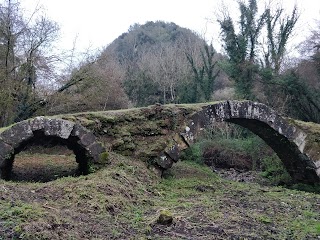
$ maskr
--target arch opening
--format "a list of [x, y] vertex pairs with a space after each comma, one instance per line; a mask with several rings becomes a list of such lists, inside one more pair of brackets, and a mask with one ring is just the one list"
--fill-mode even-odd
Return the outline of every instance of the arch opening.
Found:
[[[250, 130], [264, 140], [275, 152], [282, 161], [287, 170], [294, 182], [311, 183], [320, 183], [320, 160], [318, 155], [320, 147], [318, 143], [318, 135], [313, 130], [306, 132], [299, 127], [301, 123], [296, 123], [282, 117], [273, 110], [263, 104], [249, 101], [222, 101], [214, 104], [203, 106], [201, 110], [194, 113], [189, 117], [182, 127], [179, 137], [174, 137], [171, 144], [165, 150], [157, 160], [157, 164], [162, 169], [167, 169], [171, 167], [174, 162], [178, 161], [180, 151], [192, 145], [199, 136], [199, 134], [203, 128], [217, 122], [227, 122], [234, 123]], [[308, 135], [309, 133], [311, 137], [311, 141]]]
[[105, 148], [100, 143], [96, 141], [96, 137], [90, 131], [78, 124], [62, 119], [53, 119], [41, 117], [36, 117], [36, 118], [18, 123], [7, 129], [0, 134], [0, 174], [2, 179], [10, 180], [12, 172], [15, 156], [31, 145], [37, 145], [44, 146], [47, 142], [56, 143], [53, 145], [59, 145], [64, 146], [72, 151], [75, 157], [75, 161], [78, 165], [77, 172], [79, 174], [85, 175], [89, 173], [89, 168], [91, 163], [99, 163], [101, 154], [105, 152]]
[[5, 179], [15, 181], [47, 182], [63, 177], [70, 176], [74, 176], [87, 175], [89, 172], [89, 163], [90, 159], [86, 156], [85, 149], [77, 144], [77, 139], [75, 138], [63, 139], [56, 136], [47, 136], [41, 131], [34, 131], [34, 136], [26, 141], [23, 141], [15, 150], [13, 155], [10, 159], [7, 164]]
[[68, 177], [70, 176], [75, 177], [79, 175], [78, 169], [78, 165], [76, 162], [74, 153], [65, 146], [59, 144], [55, 145], [44, 146], [33, 144], [28, 146], [19, 153], [15, 155], [11, 176], [10, 180], [17, 182], [47, 182], [55, 180], [62, 177]]
[[238, 124], [222, 121], [224, 122], [215, 122], [202, 128], [194, 142], [181, 156], [188, 159], [188, 155], [194, 156], [193, 161], [199, 156], [200, 162], [207, 165], [220, 175], [231, 180], [245, 182], [257, 182], [263, 184], [284, 184], [286, 185], [292, 183], [292, 179], [289, 174], [286, 168], [273, 149], [259, 136], [247, 128], [243, 127]]
[[[264, 140], [265, 143], [273, 149], [273, 150], [281, 160], [294, 182], [317, 182], [319, 178], [315, 173], [312, 163], [308, 158], [308, 157], [300, 152], [298, 147], [294, 143], [274, 129], [267, 124], [261, 121], [253, 119], [248, 119], [232, 118], [230, 119], [226, 119], [226, 122], [234, 123], [243, 127], [249, 130]], [[308, 176], [308, 179], [305, 178]], [[307, 166], [310, 165], [310, 167]]]

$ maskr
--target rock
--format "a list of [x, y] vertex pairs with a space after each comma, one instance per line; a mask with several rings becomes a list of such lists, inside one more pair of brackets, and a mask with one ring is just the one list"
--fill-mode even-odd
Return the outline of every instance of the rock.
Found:
[[[59, 137], [63, 139], [68, 139], [72, 131], [75, 124], [76, 123], [74, 123], [70, 121], [59, 119], [54, 119], [42, 117], [37, 117], [29, 121], [30, 126], [32, 131], [39, 131], [39, 130], [43, 131], [46, 136], [55, 136]], [[21, 123], [18, 124], [21, 125]]]
[[215, 191], [215, 188], [213, 186], [209, 185], [198, 185], [200, 186], [196, 186], [195, 189], [196, 190], [200, 192]]
[[75, 124], [71, 133], [71, 136], [74, 136], [79, 138], [80, 139], [79, 144], [84, 147], [88, 147], [89, 146], [96, 141], [96, 138], [94, 134], [82, 126], [78, 124]]
[[14, 153], [14, 149], [9, 145], [4, 142], [0, 139], [0, 167], [2, 167], [6, 164], [5, 163], [6, 160], [11, 158], [11, 157]]
[[66, 120], [56, 119], [47, 119], [47, 120], [44, 127], [44, 131], [45, 135], [50, 136], [55, 136], [59, 137], [63, 139], [68, 139], [72, 131], [75, 124], [75, 123]]
[[180, 151], [179, 146], [178, 144], [174, 144], [173, 146], [168, 147], [164, 150], [167, 155], [175, 162], [177, 162], [179, 160], [181, 149]]
[[160, 214], [157, 220], [157, 223], [163, 225], [171, 225], [173, 222], [173, 217], [171, 212], [167, 210], [161, 210]]
[[171, 167], [173, 163], [172, 159], [164, 154], [160, 154], [162, 155], [156, 159], [156, 163], [159, 164], [157, 165], [164, 169], [166, 169], [171, 168]]
[[33, 137], [33, 133], [31, 129], [31, 127], [28, 122], [21, 122], [19, 123], [14, 125], [10, 128], [1, 133], [1, 138], [2, 138], [4, 142], [8, 144], [14, 148], [17, 148], [23, 141], [27, 141], [29, 139]]
[[100, 154], [105, 152], [105, 148], [98, 142], [94, 142], [93, 144], [86, 148], [88, 151], [91, 157], [93, 157], [93, 159], [95, 163], [99, 163], [100, 159]]

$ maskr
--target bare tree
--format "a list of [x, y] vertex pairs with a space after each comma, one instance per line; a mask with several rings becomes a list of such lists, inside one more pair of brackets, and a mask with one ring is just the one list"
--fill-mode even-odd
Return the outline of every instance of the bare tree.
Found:
[[66, 81], [50, 96], [46, 108], [41, 110], [46, 112], [44, 114], [53, 114], [86, 111], [103, 111], [112, 109], [127, 108], [129, 105], [129, 101], [122, 86], [122, 82], [124, 78], [125, 73], [114, 56], [108, 52], [104, 52], [98, 57], [90, 56], [76, 68], [72, 71], [71, 75], [66, 77]]
[[156, 46], [149, 48], [141, 57], [139, 62], [139, 66], [148, 76], [154, 83], [158, 85], [162, 96], [162, 103], [170, 103], [176, 102], [178, 86], [184, 79], [188, 74], [190, 69], [188, 67], [185, 55], [183, 50], [179, 47], [180, 43], [162, 43]]
[[6, 0], [0, 6], [0, 39], [1, 43], [0, 52], [0, 72], [2, 76], [2, 82], [3, 90], [0, 94], [4, 94], [0, 99], [0, 126], [4, 126], [13, 122], [21, 120], [31, 116], [41, 102], [37, 96], [37, 82], [43, 70], [49, 73], [51, 68], [50, 63], [54, 58], [49, 49], [52, 44], [57, 38], [59, 29], [57, 24], [40, 15], [37, 8], [31, 16], [27, 17], [23, 15], [20, 5], [18, 0]]

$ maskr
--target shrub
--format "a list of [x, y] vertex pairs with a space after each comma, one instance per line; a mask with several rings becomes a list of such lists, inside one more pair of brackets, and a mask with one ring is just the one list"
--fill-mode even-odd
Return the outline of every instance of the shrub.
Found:
[[292, 181], [282, 162], [270, 147], [259, 137], [246, 129], [236, 125], [222, 122], [224, 123], [215, 123], [205, 129], [204, 133], [198, 142], [183, 152], [182, 159], [220, 168], [234, 168], [244, 170], [255, 170], [262, 171], [261, 175], [269, 180], [271, 184], [279, 185], [288, 184]]
[[292, 180], [292, 179], [287, 171], [284, 166], [282, 162], [277, 156], [275, 153], [270, 156], [266, 156], [262, 158], [261, 163], [262, 167], [262, 171], [261, 175], [264, 177], [268, 178], [271, 182], [273, 184], [278, 185], [289, 184]]
[[196, 143], [184, 151], [183, 151], [181, 156], [181, 160], [187, 161], [191, 161], [196, 162], [202, 164], [203, 164], [203, 161], [201, 145], [200, 143]]
[[[292, 189], [293, 189], [301, 191], [310, 192], [320, 194], [320, 183], [316, 183], [312, 185], [308, 184], [298, 183], [299, 184], [295, 184], [289, 187]], [[319, 226], [319, 234], [320, 232], [320, 224]]]

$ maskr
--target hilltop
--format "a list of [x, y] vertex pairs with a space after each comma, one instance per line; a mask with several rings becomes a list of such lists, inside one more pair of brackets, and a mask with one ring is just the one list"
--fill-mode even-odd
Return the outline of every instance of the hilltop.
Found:
[[205, 45], [205, 41], [197, 34], [191, 30], [186, 28], [181, 27], [176, 24], [172, 22], [166, 22], [160, 21], [152, 22], [154, 21], [149, 21], [142, 25], [140, 24], [135, 24], [130, 27], [127, 32], [125, 32], [113, 41], [110, 45], [106, 47], [105, 52], [113, 49], [119, 61], [123, 62], [127, 60], [137, 60], [138, 55], [149, 49], [153, 47], [162, 47], [166, 44], [181, 44], [187, 41], [194, 43], [200, 42]]

